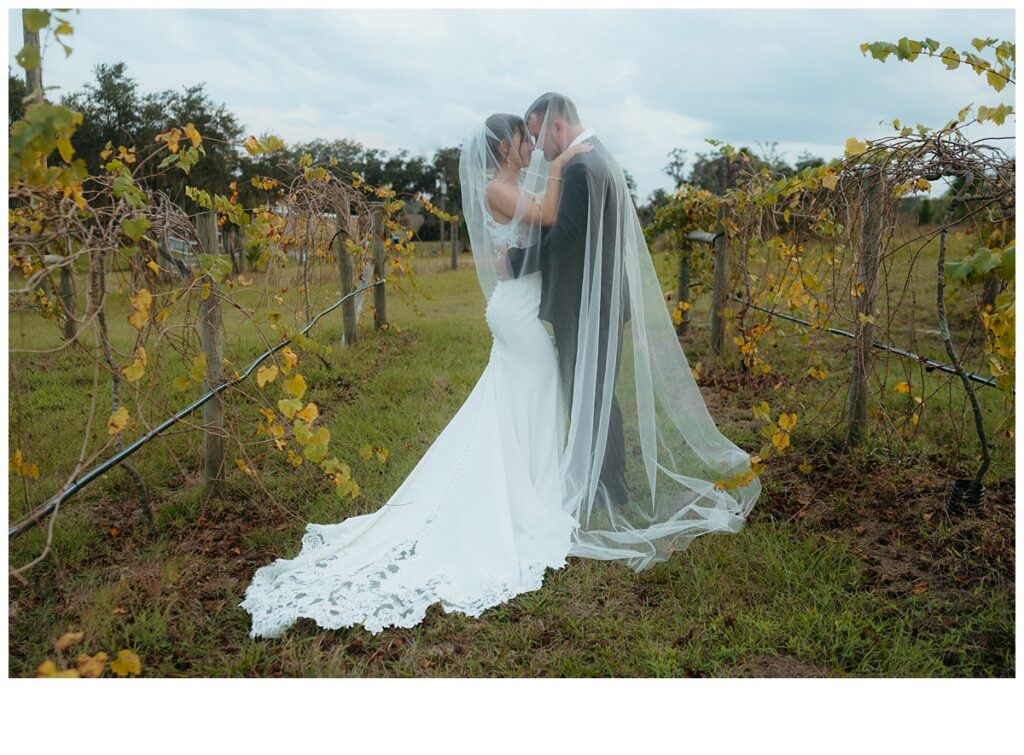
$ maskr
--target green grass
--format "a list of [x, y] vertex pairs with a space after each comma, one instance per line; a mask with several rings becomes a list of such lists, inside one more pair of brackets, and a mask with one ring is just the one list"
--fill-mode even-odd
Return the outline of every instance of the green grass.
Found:
[[[149, 488], [156, 514], [156, 530], [147, 528], [123, 471], [114, 470], [65, 504], [57, 519], [52, 556], [26, 573], [27, 585], [11, 580], [9, 674], [30, 677], [42, 660], [55, 657], [52, 642], [70, 628], [86, 632], [75, 653], [134, 649], [147, 676], [708, 676], [767, 675], [898, 676], [1012, 676], [1014, 672], [1013, 445], [997, 437], [989, 500], [981, 514], [955, 521], [941, 511], [949, 472], [970, 455], [970, 431], [959, 454], [952, 451], [949, 413], [962, 405], [962, 390], [938, 391], [916, 437], [896, 445], [883, 433], [844, 457], [818, 446], [809, 456], [802, 451], [833, 428], [840, 412], [831, 405], [817, 421], [809, 418], [810, 404], [786, 408], [806, 418], [793, 435], [794, 452], [767, 468], [762, 499], [743, 533], [700, 537], [685, 551], [639, 575], [616, 563], [571, 559], [566, 569], [549, 572], [544, 587], [473, 618], [431, 608], [423, 625], [373, 636], [359, 628], [326, 632], [305, 619], [277, 640], [251, 640], [248, 615], [236, 607], [254, 570], [277, 557], [295, 555], [305, 525], [374, 511], [387, 500], [467, 396], [487, 361], [490, 343], [474, 271], [447, 272], [441, 265], [424, 268], [422, 317], [395, 295], [389, 299], [390, 332], [375, 335], [365, 314], [357, 346], [331, 351], [327, 367], [306, 353], [299, 362], [332, 437], [332, 452], [350, 463], [363, 492], [356, 500], [340, 500], [315, 468], [291, 468], [268, 453], [256, 484], [233, 469], [220, 499], [202, 497], [199, 434], [194, 429], [168, 434], [131, 458]], [[12, 355], [10, 443], [41, 464], [38, 482], [11, 477], [11, 521], [55, 491], [72, 471], [83, 433], [92, 381], [92, 362], [74, 351]], [[749, 449], [760, 443], [748, 409], [766, 396], [773, 407], [785, 400], [770, 382], [738, 384], [726, 368], [703, 384], [708, 403], [726, 435]], [[160, 355], [148, 369], [165, 378], [147, 386], [147, 421], [155, 422], [198, 394], [169, 388], [170, 377], [187, 369], [181, 359]], [[58, 345], [56, 329], [29, 312], [11, 315], [10, 347], [42, 349]], [[261, 395], [250, 386], [230, 397], [228, 415], [251, 456], [265, 451], [251, 436]], [[263, 348], [236, 312], [226, 310], [228, 358], [241, 367]], [[114, 294], [109, 307], [114, 344], [125, 355], [132, 348], [125, 296]], [[11, 542], [11, 565], [20, 566], [42, 551], [46, 528], [38, 528]], [[800, 368], [804, 352], [781, 335], [771, 357], [778, 376]], [[685, 343], [691, 362], [705, 359], [704, 297]], [[101, 442], [110, 399], [101, 373], [95, 437]], [[389, 449], [388, 463], [364, 462], [356, 450], [366, 442]], [[341, 331], [336, 315], [312, 332], [320, 343], [336, 343]], [[836, 345], [825, 390], [840, 382], [845, 356]], [[899, 360], [882, 360], [877, 368], [889, 382], [901, 375]], [[987, 411], [1002, 408], [996, 391], [980, 389]], [[816, 465], [812, 476], [794, 469], [806, 457]], [[317, 303], [328, 302], [334, 292], [324, 284]], [[228, 442], [228, 459], [233, 462], [238, 446]]]

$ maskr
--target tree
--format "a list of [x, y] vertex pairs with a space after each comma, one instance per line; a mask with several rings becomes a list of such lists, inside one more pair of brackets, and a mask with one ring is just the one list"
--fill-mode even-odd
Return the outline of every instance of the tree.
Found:
[[637, 187], [635, 179], [628, 170], [624, 170], [623, 172], [626, 185], [632, 200], [634, 207], [638, 207], [639, 203], [637, 195]]
[[675, 148], [670, 151], [668, 156], [670, 160], [663, 170], [668, 175], [674, 180], [674, 184], [676, 189], [680, 188], [686, 181], [685, 174], [686, 150], [679, 148]]
[[28, 94], [26, 85], [23, 79], [12, 74], [9, 67], [9, 129], [17, 121], [23, 118], [25, 113], [25, 106], [23, 100]]
[[154, 145], [156, 135], [162, 131], [191, 123], [202, 136], [206, 155], [188, 175], [176, 170], [151, 180], [147, 188], [166, 192], [178, 204], [185, 204], [184, 186], [190, 185], [212, 192], [223, 192], [229, 183], [239, 176], [240, 158], [237, 145], [242, 133], [241, 125], [223, 104], [216, 104], [206, 95], [203, 83], [186, 87], [180, 92], [167, 91], [141, 95], [136, 81], [128, 75], [125, 63], [119, 62], [111, 65], [101, 64], [94, 69], [95, 81], [85, 85], [82, 90], [63, 97], [64, 105], [83, 114], [84, 121], [71, 140], [77, 155], [84, 159], [91, 175], [99, 174], [105, 161], [100, 155], [108, 142], [114, 146], [134, 147], [140, 156]]

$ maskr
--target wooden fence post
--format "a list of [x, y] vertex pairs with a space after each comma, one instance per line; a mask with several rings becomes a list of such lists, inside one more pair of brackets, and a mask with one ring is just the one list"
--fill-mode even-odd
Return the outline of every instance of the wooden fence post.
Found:
[[[205, 275], [202, 281], [204, 290], [209, 285], [208, 295], [200, 300], [200, 337], [206, 360], [204, 390], [211, 390], [223, 382], [223, 327], [219, 294], [216, 283]], [[213, 495], [217, 492], [224, 468], [223, 419], [223, 402], [221, 394], [216, 394], [204, 407], [204, 472], [207, 495]], [[202, 251], [208, 254], [218, 254], [218, 232], [215, 212], [205, 212], [197, 217], [197, 229]]]
[[871, 372], [873, 352], [872, 346], [874, 326], [870, 318], [874, 313], [877, 289], [882, 233], [887, 212], [883, 179], [880, 171], [865, 178], [860, 207], [861, 225], [860, 257], [855, 288], [859, 294], [855, 298], [854, 316], [855, 336], [852, 353], [850, 391], [847, 412], [848, 427], [846, 441], [847, 446], [857, 445], [863, 440], [867, 418], [868, 380]]
[[[60, 276], [60, 294], [66, 318], [64, 325], [64, 334], [66, 339], [72, 340], [76, 337], [75, 308], [75, 299], [72, 274], [73, 266], [69, 264], [61, 267]], [[68, 260], [72, 258], [72, 241], [70, 235], [66, 242]]]
[[[335, 215], [335, 223], [336, 233], [333, 244], [338, 260], [341, 295], [346, 296], [354, 290], [352, 258], [345, 242], [349, 237], [350, 212], [346, 200], [337, 207]], [[357, 321], [355, 307], [355, 296], [346, 300], [342, 304], [343, 333], [342, 344], [346, 346], [354, 345], [357, 341]]]
[[[385, 270], [385, 258], [383, 238], [384, 227], [382, 215], [382, 211], [378, 210], [373, 213], [373, 238], [372, 245], [374, 264], [374, 274], [373, 278], [375, 282], [383, 279]], [[376, 330], [387, 329], [386, 304], [386, 294], [384, 285], [380, 284], [373, 287], [374, 297], [374, 317]]]
[[714, 248], [714, 266], [710, 329], [711, 350], [714, 355], [720, 355], [724, 338], [723, 312], [728, 301], [729, 263], [729, 246], [723, 223], [726, 211], [724, 202], [719, 201], [716, 213]]
[[451, 253], [451, 270], [458, 270], [458, 250], [459, 228], [460, 220], [457, 215], [454, 221], [451, 225], [450, 231]]

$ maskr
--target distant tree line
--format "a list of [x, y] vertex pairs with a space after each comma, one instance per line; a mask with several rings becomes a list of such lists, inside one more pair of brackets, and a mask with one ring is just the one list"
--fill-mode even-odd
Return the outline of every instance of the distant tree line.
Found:
[[[778, 155], [776, 142], [769, 142], [759, 155], [746, 146], [736, 149], [736, 158], [732, 160], [717, 152], [698, 153], [687, 171], [687, 151], [677, 147], [668, 154], [669, 161], [662, 171], [674, 180], [675, 190], [687, 184], [721, 195], [738, 184], [745, 177], [765, 169], [776, 178], [789, 178], [809, 167], [819, 167], [827, 161], [804, 150], [792, 166]], [[900, 202], [900, 211], [913, 222], [923, 225], [937, 222], [949, 201], [951, 195], [948, 191], [946, 196], [938, 198], [918, 197], [907, 197]], [[670, 198], [670, 192], [660, 188], [650, 194], [645, 204], [637, 204], [641, 222], [646, 225], [653, 221], [658, 209], [666, 204]]]
[[[202, 135], [206, 155], [187, 176], [180, 171], [168, 171], [147, 188], [162, 191], [186, 209], [196, 209], [185, 195], [185, 186], [193, 186], [214, 193], [225, 193], [232, 180], [237, 184], [238, 201], [248, 208], [276, 201], [276, 190], [258, 190], [249, 180], [255, 176], [271, 177], [288, 185], [302, 156], [309, 153], [315, 162], [327, 164], [337, 176], [358, 172], [372, 185], [388, 184], [407, 200], [420, 191], [437, 202], [441, 179], [447, 184], [447, 207], [452, 210], [462, 205], [458, 176], [459, 147], [442, 148], [429, 157], [411, 156], [405, 149], [393, 153], [363, 145], [353, 139], [316, 140], [288, 144], [285, 150], [255, 157], [239, 147], [245, 136], [244, 126], [227, 107], [212, 100], [201, 83], [176, 90], [143, 93], [123, 62], [95, 66], [93, 81], [61, 98], [61, 104], [83, 113], [83, 121], [71, 140], [77, 155], [85, 160], [91, 175], [100, 172], [103, 151], [108, 143], [141, 149], [153, 144], [157, 133], [191, 122]], [[25, 81], [9, 71], [9, 126], [24, 115]], [[439, 238], [438, 220], [428, 213], [418, 235], [426, 240]]]

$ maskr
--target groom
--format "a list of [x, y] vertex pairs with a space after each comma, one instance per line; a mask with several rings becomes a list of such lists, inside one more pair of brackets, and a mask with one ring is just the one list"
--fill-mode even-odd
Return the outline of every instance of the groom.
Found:
[[[582, 124], [574, 104], [565, 95], [549, 92], [538, 98], [526, 113], [526, 127], [549, 162], [574, 145], [588, 141], [594, 147], [568, 161], [562, 173], [562, 189], [556, 223], [545, 231], [539, 243], [527, 248], [509, 248], [505, 260], [508, 272], [513, 277], [541, 270], [542, 288], [539, 317], [553, 326], [561, 379], [567, 394], [568, 407], [572, 405], [584, 284], [588, 286], [588, 301], [600, 300], [595, 395], [588, 399], [594, 402], [594, 434], [600, 424], [605, 366], [611, 357], [612, 381], [617, 378], [621, 356], [623, 324], [629, 319], [629, 304], [625, 278], [622, 274], [621, 245], [616, 243], [622, 229], [618, 227], [622, 212], [633, 209], [618, 207], [621, 192], [614, 190], [616, 176], [621, 182], [621, 171], [603, 144]], [[625, 477], [625, 456], [622, 413], [613, 392], [611, 401], [606, 448], [599, 480], [611, 505], [624, 506], [630, 499]], [[591, 272], [600, 265], [600, 281], [584, 281], [587, 255]], [[616, 276], [620, 276], [621, 306], [611, 306]], [[609, 335], [614, 333], [614, 354], [609, 355]], [[591, 197], [597, 198], [596, 207], [591, 207]]]

